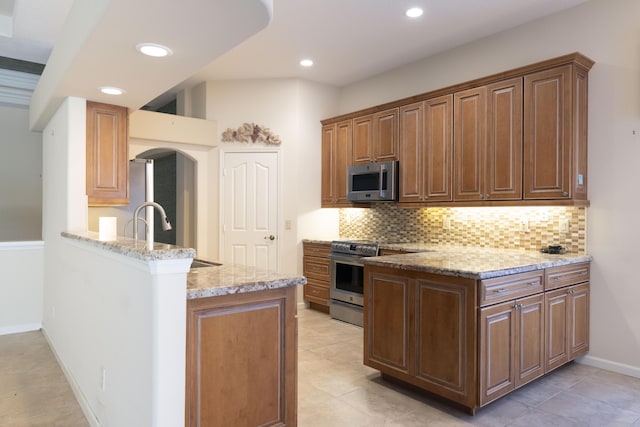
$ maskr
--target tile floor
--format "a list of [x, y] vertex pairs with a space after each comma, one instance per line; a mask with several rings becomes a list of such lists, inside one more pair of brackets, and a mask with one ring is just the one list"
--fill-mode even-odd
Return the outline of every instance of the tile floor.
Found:
[[[378, 372], [362, 365], [362, 328], [331, 319], [325, 313], [304, 309], [299, 311], [299, 358], [298, 423], [299, 427], [416, 426], [581, 426], [627, 426], [640, 427], [640, 380], [579, 364], [572, 364], [536, 381], [481, 410], [473, 417], [420, 394], [381, 380]], [[0, 336], [0, 426], [22, 427], [47, 426], [74, 427], [88, 425], [52, 353], [40, 331], [21, 334]]]

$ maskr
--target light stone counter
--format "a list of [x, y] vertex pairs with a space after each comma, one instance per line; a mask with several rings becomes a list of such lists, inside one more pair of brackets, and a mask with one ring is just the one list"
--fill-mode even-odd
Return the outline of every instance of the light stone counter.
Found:
[[118, 237], [117, 240], [109, 241], [99, 240], [99, 236], [97, 232], [63, 232], [60, 234], [64, 237], [88, 243], [98, 248], [111, 252], [119, 254], [143, 261], [166, 260], [191, 258], [195, 257], [196, 253], [195, 249], [181, 247], [163, 243], [154, 242], [154, 247], [151, 251], [147, 249], [145, 240], [139, 240], [135, 241], [131, 238]]
[[[285, 275], [258, 268], [239, 265], [226, 264], [217, 266], [194, 268], [187, 275], [187, 299], [191, 299], [259, 291], [306, 284], [306, 278], [302, 276]], [[162, 243], [154, 243], [154, 249], [150, 251], [146, 249], [144, 240], [135, 241], [130, 238], [119, 237], [113, 241], [102, 241], [98, 239], [98, 233], [94, 232], [77, 233], [67, 232], [62, 232], [63, 237], [84, 242], [101, 249], [143, 261], [165, 260], [195, 258], [196, 250]]]
[[[571, 264], [592, 261], [591, 255], [565, 254], [547, 254], [534, 251], [460, 247], [442, 247], [426, 245], [423, 249], [429, 251], [386, 256], [362, 258], [365, 264], [408, 270], [417, 271], [475, 279], [485, 279]], [[401, 250], [401, 245], [383, 245], [387, 248]]]
[[[377, 257], [366, 257], [361, 260], [366, 264], [408, 270], [418, 271], [476, 279], [485, 279], [553, 267], [591, 261], [593, 257], [583, 254], [547, 254], [535, 251], [455, 246], [420, 243], [391, 243], [379, 242], [380, 249], [403, 251], [407, 254], [389, 255]], [[330, 244], [331, 241], [306, 239], [303, 241], [313, 243]], [[347, 238], [339, 238], [335, 240], [354, 240]]]
[[194, 268], [187, 276], [187, 299], [192, 299], [259, 291], [306, 284], [306, 278], [302, 276], [286, 275], [255, 267], [229, 264], [224, 264], [217, 266]]

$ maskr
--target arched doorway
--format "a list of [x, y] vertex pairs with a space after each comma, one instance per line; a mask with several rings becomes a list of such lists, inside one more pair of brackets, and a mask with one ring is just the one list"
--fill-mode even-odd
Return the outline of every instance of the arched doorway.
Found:
[[[154, 163], [153, 184], [153, 200], [163, 206], [173, 225], [173, 230], [166, 232], [162, 231], [157, 211], [154, 226], [155, 241], [186, 247], [196, 247], [197, 232], [196, 227], [196, 161], [190, 156], [180, 151], [163, 148], [155, 148], [143, 152], [137, 155], [136, 159], [152, 159]], [[131, 186], [135, 184], [132, 176]], [[140, 179], [135, 179], [137, 186]]]

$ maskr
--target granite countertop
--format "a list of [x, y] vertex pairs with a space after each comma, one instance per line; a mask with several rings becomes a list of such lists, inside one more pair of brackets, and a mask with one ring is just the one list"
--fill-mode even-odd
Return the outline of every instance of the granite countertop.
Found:
[[386, 256], [362, 258], [365, 264], [408, 270], [455, 276], [474, 279], [485, 279], [583, 262], [588, 262], [592, 260], [591, 256], [575, 254], [547, 254], [535, 251], [461, 247], [435, 247], [431, 246], [428, 251]]
[[259, 291], [306, 284], [306, 277], [282, 274], [259, 268], [232, 264], [221, 264], [216, 266], [196, 268], [187, 274], [187, 299], [192, 299]]
[[[403, 251], [407, 254], [389, 255], [374, 257], [366, 257], [361, 260], [366, 264], [408, 270], [455, 276], [474, 279], [485, 279], [571, 264], [591, 261], [592, 257], [585, 254], [548, 254], [536, 251], [524, 250], [453, 246], [419, 243], [390, 243], [380, 242], [378, 246], [382, 249]], [[332, 241], [304, 239], [305, 242], [328, 244]], [[341, 238], [335, 240], [352, 240], [348, 238]]]
[[196, 254], [195, 249], [182, 247], [163, 243], [154, 242], [154, 246], [152, 251], [147, 249], [145, 240], [134, 240], [131, 238], [119, 237], [115, 240], [100, 240], [97, 232], [86, 231], [88, 232], [61, 232], [63, 237], [85, 242], [102, 249], [136, 259], [145, 261], [164, 260], [194, 258]]

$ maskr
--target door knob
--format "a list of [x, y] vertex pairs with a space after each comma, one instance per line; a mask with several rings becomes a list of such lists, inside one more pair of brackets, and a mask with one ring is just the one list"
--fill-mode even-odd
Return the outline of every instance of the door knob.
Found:
[[275, 240], [275, 236], [273, 235], [269, 235], [271, 236], [265, 236], [264, 238], [265, 240], [268, 239], [272, 241]]

